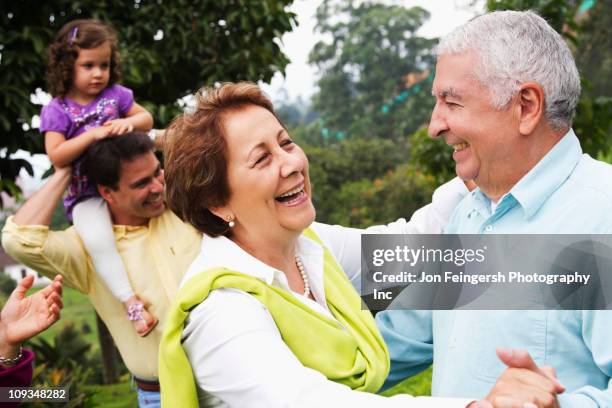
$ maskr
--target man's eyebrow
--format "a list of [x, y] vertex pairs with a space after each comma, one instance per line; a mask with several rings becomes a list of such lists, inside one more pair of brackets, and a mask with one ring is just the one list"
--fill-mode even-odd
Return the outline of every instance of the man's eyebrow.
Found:
[[144, 177], [138, 180], [137, 180], [129, 185], [130, 188], [136, 188], [140, 185], [144, 183], [148, 183], [161, 169], [161, 164], [158, 164], [154, 174], [153, 175]]
[[452, 97], [456, 99], [461, 100], [461, 96], [455, 88], [449, 87], [436, 92], [432, 89], [432, 96], [440, 97], [441, 98]]

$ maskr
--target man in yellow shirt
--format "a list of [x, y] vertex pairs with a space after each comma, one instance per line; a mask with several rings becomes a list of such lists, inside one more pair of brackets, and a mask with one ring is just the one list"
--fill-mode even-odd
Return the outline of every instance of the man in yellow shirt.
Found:
[[[143, 133], [133, 132], [123, 136], [96, 142], [98, 166], [84, 166], [96, 169], [96, 180], [104, 180], [105, 185], [99, 184], [98, 188], [107, 203], [113, 222], [115, 241], [134, 291], [147, 306], [149, 311], [159, 318], [159, 323], [147, 337], [143, 338], [138, 335], [127, 318], [123, 304], [113, 296], [94, 269], [91, 259], [73, 227], [60, 231], [50, 231], [48, 227], [55, 207], [72, 178], [70, 168], [57, 169], [49, 181], [20, 208], [14, 216], [9, 217], [2, 232], [2, 244], [7, 253], [24, 264], [49, 277], [62, 274], [65, 284], [88, 295], [94, 307], [108, 328], [128, 369], [136, 378], [140, 406], [158, 406], [158, 348], [165, 324], [166, 312], [175, 296], [182, 276], [200, 250], [201, 234], [167, 209], [161, 197], [164, 189], [163, 170], [154, 154], [152, 141]], [[100, 153], [111, 159], [100, 161]]]

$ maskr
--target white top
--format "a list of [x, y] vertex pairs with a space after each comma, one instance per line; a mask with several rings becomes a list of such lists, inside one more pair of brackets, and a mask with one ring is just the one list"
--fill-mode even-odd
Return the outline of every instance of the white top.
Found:
[[[193, 370], [198, 389], [201, 407], [296, 407], [392, 407], [415, 408], [465, 407], [473, 400], [423, 397], [414, 398], [408, 395], [400, 395], [389, 398], [352, 390], [348, 387], [328, 380], [320, 373], [304, 366], [285, 344], [269, 312], [257, 299], [239, 290], [226, 288], [212, 291], [208, 298], [192, 310], [183, 332], [183, 345]], [[211, 268], [221, 266], [255, 276], [272, 285], [284, 288], [313, 310], [332, 318], [325, 301], [323, 282], [323, 250], [320, 245], [304, 237], [299, 237], [297, 251], [302, 260], [311, 285], [314, 301], [290, 290], [284, 274], [253, 257], [227, 238], [205, 236], [202, 242], [202, 251], [185, 274], [183, 283], [196, 274]], [[313, 228], [342, 266], [354, 284], [360, 274], [360, 235], [363, 230], [314, 223]], [[434, 193], [434, 203], [416, 212], [409, 223], [403, 220], [367, 231], [394, 233], [424, 232], [431, 233], [441, 232], [457, 201], [449, 202], [447, 194], [442, 194], [443, 202], [438, 202]], [[456, 181], [440, 187], [444, 192], [459, 191]]]

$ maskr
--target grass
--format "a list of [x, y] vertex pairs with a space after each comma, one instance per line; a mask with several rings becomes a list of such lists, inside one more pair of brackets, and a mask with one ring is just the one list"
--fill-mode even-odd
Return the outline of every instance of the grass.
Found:
[[382, 395], [390, 396], [403, 393], [415, 396], [427, 396], [431, 395], [432, 366], [430, 366], [427, 370], [398, 384], [382, 393]]
[[[64, 304], [59, 321], [33, 339], [42, 338], [52, 343], [54, 338], [67, 324], [73, 324], [91, 346], [91, 353], [99, 354], [99, 345], [95, 311], [87, 296], [73, 289], [64, 287], [62, 299]], [[121, 383], [106, 385], [91, 384], [83, 386], [83, 390], [93, 397], [84, 405], [88, 407], [123, 408], [131, 408], [138, 405], [136, 391], [130, 387], [129, 375], [123, 375]], [[90, 327], [84, 332], [82, 327]]]
[[124, 408], [131, 408], [137, 406], [137, 398], [136, 391], [131, 388], [129, 382], [123, 382], [123, 383], [108, 385], [89, 385], [84, 387], [85, 391], [92, 396], [86, 407]]
[[62, 296], [64, 307], [61, 312], [60, 320], [53, 325], [48, 329], [32, 339], [41, 337], [48, 341], [52, 341], [56, 334], [62, 330], [68, 324], [73, 324], [83, 335], [86, 341], [92, 345], [92, 351], [97, 353], [99, 346], [96, 319], [94, 309], [86, 295], [71, 288], [64, 287]]

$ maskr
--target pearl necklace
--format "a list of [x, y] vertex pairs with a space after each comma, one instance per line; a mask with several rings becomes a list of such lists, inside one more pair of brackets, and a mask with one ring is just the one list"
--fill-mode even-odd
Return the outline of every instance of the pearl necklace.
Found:
[[299, 256], [295, 253], [295, 259], [296, 265], [299, 271], [304, 283], [304, 291], [303, 296], [308, 297], [309, 297], [310, 293], [310, 289], [309, 280], [304, 268], [302, 261]]

